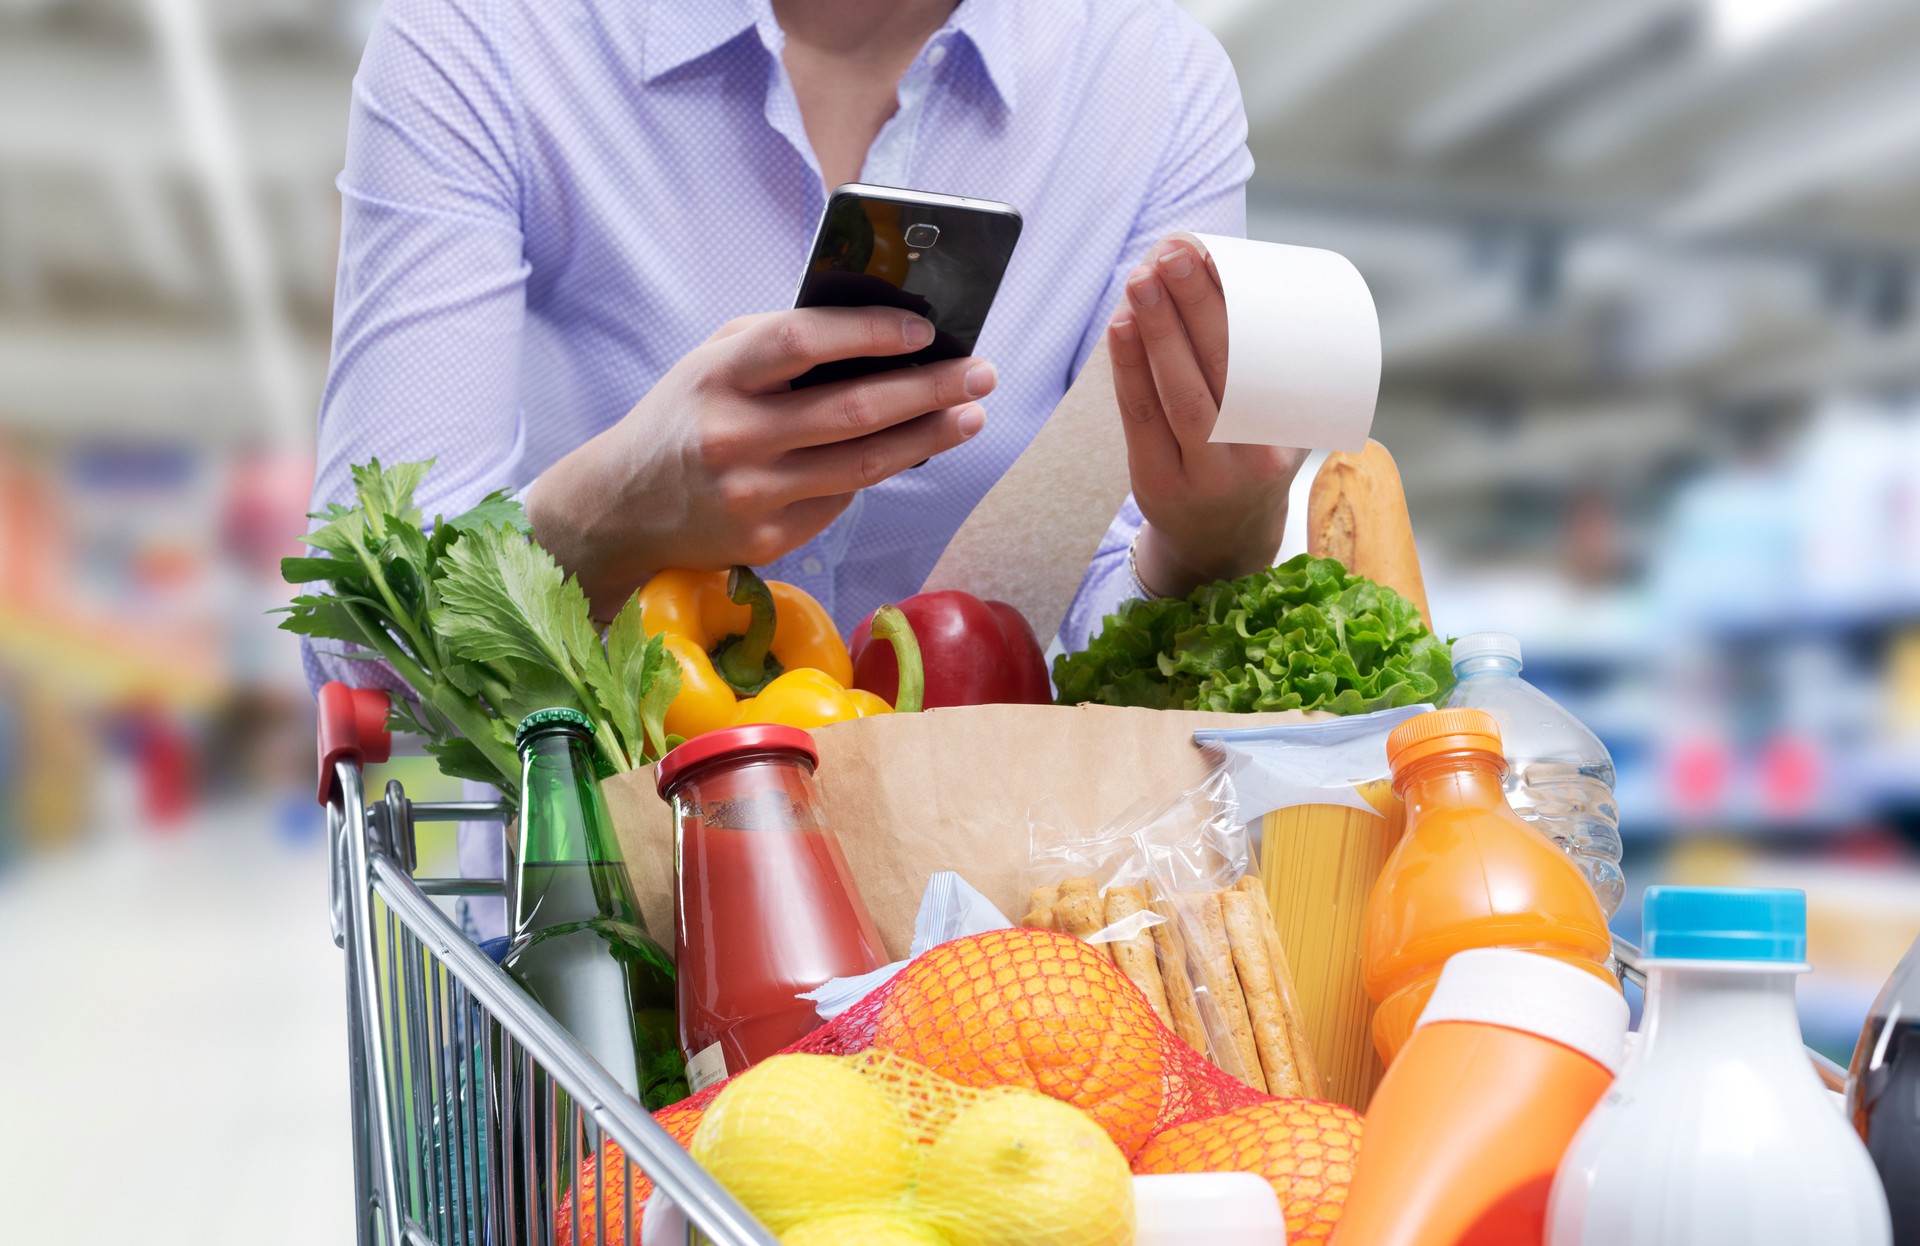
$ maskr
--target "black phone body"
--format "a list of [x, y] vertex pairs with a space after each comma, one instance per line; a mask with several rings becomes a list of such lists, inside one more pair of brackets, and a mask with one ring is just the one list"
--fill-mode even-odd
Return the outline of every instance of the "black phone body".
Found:
[[837, 187], [830, 196], [796, 298], [795, 307], [897, 307], [923, 316], [935, 326], [932, 344], [911, 354], [841, 360], [819, 365], [791, 383], [798, 388], [972, 354], [1021, 232], [1020, 212], [1005, 203], [854, 183]]

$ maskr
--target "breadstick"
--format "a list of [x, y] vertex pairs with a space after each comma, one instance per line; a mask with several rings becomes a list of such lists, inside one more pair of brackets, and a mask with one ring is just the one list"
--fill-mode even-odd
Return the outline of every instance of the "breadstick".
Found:
[[1208, 892], [1178, 898], [1182, 913], [1189, 919], [1195, 960], [1225, 1034], [1224, 1039], [1238, 1063], [1241, 1080], [1258, 1091], [1267, 1089], [1246, 1003], [1234, 966], [1217, 892]]
[[[1132, 937], [1107, 943], [1107, 950], [1117, 967], [1141, 988], [1154, 1012], [1163, 1024], [1171, 1028], [1173, 1023], [1161, 974], [1157, 966], [1154, 940], [1148, 929]], [[1104, 919], [1106, 926], [1111, 927], [1147, 909], [1140, 888], [1129, 886], [1110, 886], [1105, 897]]]
[[1194, 1050], [1211, 1059], [1211, 1050], [1207, 1034], [1196, 1007], [1193, 985], [1187, 969], [1187, 955], [1172, 906], [1164, 899], [1156, 898], [1150, 907], [1164, 921], [1150, 929], [1158, 956], [1158, 962], [1175, 1033]]
[[1307, 523], [1307, 547], [1310, 554], [1338, 559], [1348, 570], [1394, 589], [1413, 602], [1430, 629], [1432, 624], [1401, 479], [1391, 454], [1378, 441], [1369, 440], [1361, 452], [1333, 452], [1316, 474], [1310, 490]]
[[1268, 952], [1268, 956], [1282, 1004], [1289, 1045], [1304, 1097], [1324, 1098], [1325, 1086], [1307, 1034], [1289, 964], [1265, 890], [1264, 883], [1258, 876], [1248, 875], [1239, 880], [1235, 886], [1249, 897]]
[[1074, 878], [1060, 884], [1058, 901], [1054, 907], [1059, 930], [1082, 940], [1089, 938], [1104, 927], [1104, 909], [1092, 878]]
[[1020, 919], [1019, 925], [1024, 928], [1037, 929], [1057, 932], [1059, 928], [1056, 911], [1052, 906], [1032, 910]]
[[1260, 932], [1251, 897], [1235, 888], [1219, 892], [1219, 902], [1237, 974], [1245, 996], [1252, 1032], [1269, 1093], [1290, 1099], [1304, 1095], [1288, 1034], [1284, 1006], [1280, 996], [1265, 941]]
[[1060, 886], [1056, 884], [1048, 884], [1033, 888], [1030, 894], [1029, 909], [1033, 911], [1053, 908], [1057, 903], [1059, 898]]

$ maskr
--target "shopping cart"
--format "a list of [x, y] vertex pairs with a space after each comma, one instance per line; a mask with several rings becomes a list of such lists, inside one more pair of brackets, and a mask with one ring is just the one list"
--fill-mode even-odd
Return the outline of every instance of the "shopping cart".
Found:
[[[637, 1241], [636, 1167], [686, 1215], [689, 1240], [724, 1246], [778, 1246], [776, 1239], [702, 1169], [601, 1066], [438, 908], [431, 896], [502, 896], [505, 881], [414, 877], [416, 822], [506, 821], [512, 810], [496, 803], [410, 801], [397, 781], [371, 804], [364, 789], [364, 765], [388, 758], [387, 694], [329, 683], [319, 697], [319, 798], [328, 810], [331, 921], [335, 944], [345, 949], [357, 1237], [362, 1246], [558, 1246]], [[580, 1158], [600, 1154], [609, 1139], [623, 1148], [627, 1164], [594, 1165], [593, 1216], [573, 1215]], [[570, 1232], [555, 1237], [562, 1207], [569, 1211]], [[608, 1216], [609, 1202], [630, 1214]]]

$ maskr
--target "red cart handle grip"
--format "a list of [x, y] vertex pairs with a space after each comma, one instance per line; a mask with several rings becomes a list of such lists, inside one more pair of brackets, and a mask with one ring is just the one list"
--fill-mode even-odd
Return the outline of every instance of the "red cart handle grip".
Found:
[[321, 687], [318, 696], [318, 801], [326, 805], [334, 786], [336, 762], [349, 758], [361, 764], [385, 762], [391, 754], [391, 734], [386, 727], [390, 694], [378, 689], [353, 688], [339, 682], [329, 682]]

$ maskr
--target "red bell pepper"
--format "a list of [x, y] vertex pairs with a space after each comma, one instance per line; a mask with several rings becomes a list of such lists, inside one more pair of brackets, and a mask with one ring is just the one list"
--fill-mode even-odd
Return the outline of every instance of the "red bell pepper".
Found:
[[[963, 592], [949, 590], [918, 594], [898, 603], [919, 643], [925, 668], [925, 708], [1001, 703], [1046, 704], [1053, 699], [1043, 651], [1023, 616], [1008, 603], [982, 600]], [[893, 700], [899, 675], [892, 645], [873, 641], [869, 615], [854, 631], [849, 645], [854, 667], [854, 686]]]

